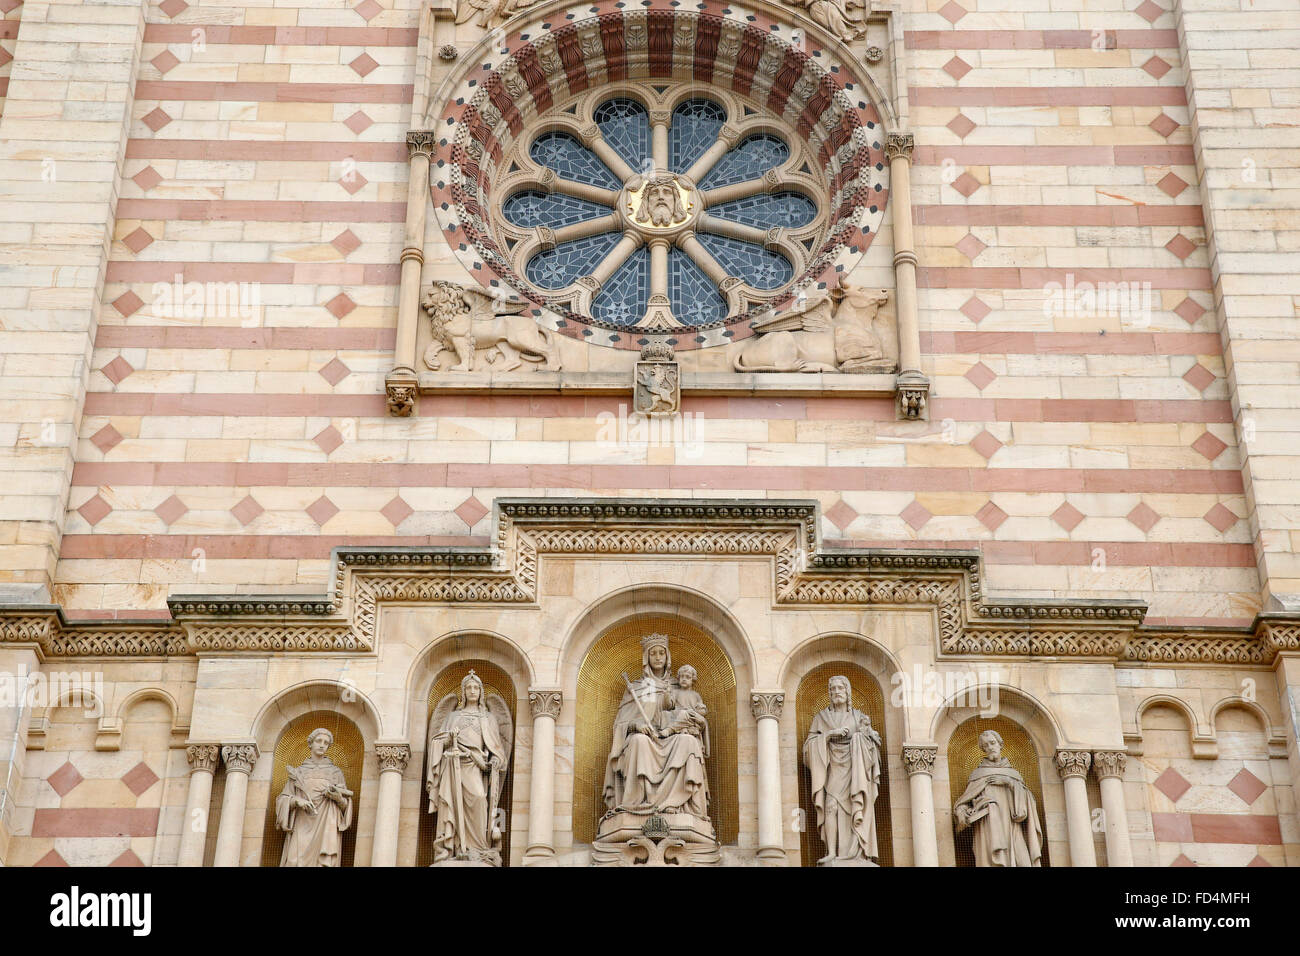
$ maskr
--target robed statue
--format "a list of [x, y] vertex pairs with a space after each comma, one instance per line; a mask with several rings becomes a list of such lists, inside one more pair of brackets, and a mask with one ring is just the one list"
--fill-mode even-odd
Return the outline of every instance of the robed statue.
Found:
[[971, 774], [965, 790], [955, 803], [953, 810], [959, 829], [972, 828], [972, 845], [977, 867], [1041, 867], [1042, 832], [1035, 798], [1020, 774], [1002, 754], [1003, 739], [995, 730], [984, 730], [977, 740], [986, 756]]
[[429, 812], [436, 814], [434, 845], [434, 864], [456, 862], [500, 866], [501, 827], [496, 817], [513, 740], [513, 726], [508, 706], [498, 694], [487, 695], [482, 680], [471, 670], [461, 681], [459, 693], [447, 694], [435, 708], [428, 727], [426, 788]]
[[635, 681], [623, 675], [625, 688], [615, 720], [604, 782], [604, 801], [608, 810], [655, 811], [666, 813], [683, 813], [707, 820], [709, 797], [704, 761], [708, 754], [708, 727], [704, 704], [694, 689], [695, 670], [687, 665], [674, 678], [667, 636], [653, 633], [642, 639], [642, 673]]
[[300, 766], [287, 768], [288, 779], [275, 804], [277, 829], [287, 831], [280, 862], [280, 867], [337, 867], [341, 865], [343, 832], [352, 825], [353, 794], [346, 786], [343, 771], [325, 754], [333, 742], [333, 734], [323, 727], [313, 730], [308, 740], [310, 755]]
[[852, 706], [850, 681], [844, 676], [833, 676], [828, 683], [830, 704], [815, 716], [803, 747], [803, 757], [811, 777], [811, 788], [819, 830], [827, 852], [817, 865], [873, 865], [879, 854], [875, 807], [880, 787], [881, 737], [872, 727], [869, 716]]

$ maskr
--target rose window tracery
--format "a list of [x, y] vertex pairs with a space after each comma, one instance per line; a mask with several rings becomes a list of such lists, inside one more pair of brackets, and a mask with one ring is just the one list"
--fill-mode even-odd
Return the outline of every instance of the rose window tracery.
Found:
[[668, 87], [591, 94], [541, 116], [503, 161], [498, 226], [512, 265], [546, 299], [612, 327], [656, 329], [714, 326], [772, 300], [810, 263], [826, 229], [826, 190], [818, 183], [812, 159], [794, 132], [741, 97], [719, 91], [683, 91], [676, 99]]

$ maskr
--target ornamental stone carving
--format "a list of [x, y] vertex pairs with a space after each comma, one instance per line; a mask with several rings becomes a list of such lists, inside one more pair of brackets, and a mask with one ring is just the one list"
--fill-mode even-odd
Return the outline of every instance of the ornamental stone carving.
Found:
[[809, 771], [818, 827], [827, 852], [818, 862], [818, 866], [874, 866], [879, 855], [877, 830], [874, 810], [880, 787], [881, 737], [872, 727], [869, 716], [852, 706], [851, 686], [847, 677], [836, 675], [828, 681], [830, 704], [816, 715], [803, 745], [803, 760]]
[[418, 385], [415, 381], [395, 380], [386, 381], [386, 403], [388, 412], [391, 416], [400, 417], [409, 417], [414, 411], [418, 389]]
[[898, 158], [904, 158], [910, 161], [914, 148], [914, 134], [910, 132], [896, 132], [888, 134], [886, 139], [885, 150], [886, 157], [891, 161]]
[[1068, 750], [1058, 750], [1055, 755], [1055, 765], [1062, 780], [1071, 777], [1086, 777], [1091, 764], [1091, 755], [1088, 751]]
[[280, 862], [280, 867], [337, 867], [341, 865], [343, 844], [342, 835], [351, 825], [353, 813], [353, 793], [346, 787], [343, 772], [326, 754], [333, 741], [333, 734], [325, 728], [316, 728], [308, 738], [310, 754], [300, 766], [287, 768], [288, 778], [275, 803], [276, 828], [287, 832]]
[[823, 27], [844, 42], [850, 42], [864, 36], [866, 32], [866, 16], [870, 10], [870, 0], [859, 3], [854, 0], [782, 0], [789, 6], [805, 10], [808, 18]]
[[1127, 754], [1123, 751], [1097, 751], [1092, 754], [1094, 767], [1096, 774], [1099, 778], [1116, 777], [1122, 777], [1126, 766]]
[[665, 417], [673, 415], [680, 411], [681, 399], [681, 376], [679, 363], [675, 361], [673, 346], [660, 343], [652, 343], [642, 348], [641, 360], [636, 363], [634, 371], [633, 412], [652, 417]]
[[409, 745], [401, 744], [399, 745], [376, 745], [376, 753], [378, 760], [380, 773], [395, 771], [399, 773], [405, 773], [411, 754]]
[[909, 777], [919, 773], [922, 774], [933, 775], [933, 770], [937, 755], [937, 746], [931, 746], [911, 747], [905, 746], [902, 751], [902, 758], [905, 770]]
[[459, 692], [447, 694], [435, 707], [428, 727], [426, 786], [429, 812], [435, 814], [434, 865], [500, 866], [504, 822], [497, 814], [513, 741], [513, 724], [507, 704], [497, 693], [487, 694], [482, 680], [471, 670], [461, 681]]
[[557, 689], [529, 689], [529, 699], [531, 715], [535, 719], [541, 716], [546, 716], [552, 719], [558, 719], [562, 704], [562, 692]]
[[785, 696], [784, 692], [752, 692], [750, 700], [752, 713], [756, 721], [766, 718], [779, 719], [782, 715]]
[[697, 673], [691, 665], [683, 665], [674, 676], [667, 635], [655, 633], [642, 638], [642, 674], [634, 680], [623, 673], [624, 692], [615, 718], [603, 789], [607, 811], [599, 824], [592, 857], [593, 865], [710, 865], [719, 862], [720, 850], [709, 814], [709, 795], [705, 764], [711, 750], [706, 705], [695, 687]]
[[986, 756], [971, 774], [965, 790], [954, 804], [953, 815], [959, 829], [972, 828], [972, 845], [977, 867], [1041, 867], [1043, 836], [1035, 797], [1019, 773], [1002, 754], [1003, 738], [994, 730], [985, 730], [977, 739]]
[[191, 771], [204, 771], [212, 774], [217, 769], [220, 749], [218, 745], [211, 744], [209, 745], [191, 745], [186, 748], [186, 755]]
[[884, 345], [886, 337], [893, 340], [896, 334], [881, 309], [891, 298], [888, 290], [866, 288], [843, 282], [834, 291], [814, 291], [787, 313], [754, 322], [755, 337], [743, 342], [733, 361], [734, 370], [741, 372], [869, 373], [893, 371], [897, 364]]
[[226, 766], [228, 773], [232, 772], [250, 774], [260, 754], [256, 744], [237, 744], [233, 745], [226, 745], [221, 748], [222, 759]]
[[553, 371], [560, 369], [560, 357], [552, 332], [538, 325], [530, 315], [521, 314], [531, 305], [526, 301], [491, 295], [479, 288], [438, 280], [425, 291], [422, 306], [429, 319], [433, 340], [424, 357], [425, 365], [434, 371], [441, 368], [440, 355], [444, 350], [453, 353], [457, 361], [446, 370], [453, 372], [483, 371], [486, 367], [499, 372], [517, 370], [526, 362]]

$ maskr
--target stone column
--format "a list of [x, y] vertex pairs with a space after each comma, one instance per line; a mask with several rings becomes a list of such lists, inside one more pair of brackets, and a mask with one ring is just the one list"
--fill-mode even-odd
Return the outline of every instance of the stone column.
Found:
[[1068, 835], [1072, 867], [1095, 867], [1096, 863], [1086, 785], [1086, 778], [1091, 762], [1091, 755], [1088, 751], [1074, 750], [1057, 750], [1055, 757], [1055, 763], [1064, 786]]
[[668, 171], [669, 148], [669, 125], [671, 117], [671, 112], [667, 110], [651, 110], [649, 115], [652, 137], [652, 155], [656, 174], [664, 173]]
[[226, 765], [226, 778], [213, 867], [233, 867], [239, 865], [242, 842], [246, 799], [249, 776], [260, 754], [255, 743], [225, 745], [221, 749], [222, 758]]
[[177, 861], [178, 867], [202, 867], [209, 822], [208, 818], [213, 780], [219, 757], [219, 746], [215, 744], [188, 745], [186, 752], [190, 768], [186, 809]]
[[914, 867], [935, 867], [939, 866], [933, 796], [933, 769], [937, 754], [937, 746], [933, 745], [904, 746], [902, 753], [904, 766], [909, 778]]
[[553, 865], [555, 856], [554, 841], [554, 770], [555, 724], [561, 710], [562, 694], [559, 689], [529, 688], [529, 700], [533, 723], [533, 739], [528, 834], [528, 843], [524, 859], [524, 866]]
[[899, 344], [898, 414], [901, 419], [928, 419], [928, 400], [929, 382], [920, 369], [920, 350], [916, 279], [917, 257], [914, 248], [912, 213], [910, 193], [910, 162], [914, 144], [913, 133], [890, 133], [886, 139], [885, 152], [890, 164], [890, 205], [892, 211], [897, 320]]
[[402, 779], [411, 755], [410, 747], [406, 744], [377, 745], [376, 750], [380, 771], [371, 862], [372, 867], [391, 867], [396, 865], [400, 822]]
[[393, 369], [386, 378], [386, 389], [390, 414], [405, 417], [413, 412], [417, 387], [416, 354], [420, 312], [420, 284], [424, 259], [423, 251], [426, 228], [426, 212], [429, 201], [429, 172], [432, 153], [436, 143], [435, 133], [430, 131], [410, 131], [407, 135], [409, 170], [406, 223], [401, 262], [397, 333]]
[[1093, 753], [1093, 767], [1099, 779], [1102, 807], [1105, 824], [1105, 842], [1108, 867], [1133, 867], [1133, 862], [1122, 777], [1126, 763], [1126, 754], [1122, 751], [1098, 751]]
[[781, 778], [779, 747], [779, 721], [783, 708], [785, 695], [783, 691], [753, 690], [751, 694], [751, 711], [757, 723], [757, 783], [759, 860], [763, 865], [780, 866], [786, 864], [786, 855], [782, 839]]

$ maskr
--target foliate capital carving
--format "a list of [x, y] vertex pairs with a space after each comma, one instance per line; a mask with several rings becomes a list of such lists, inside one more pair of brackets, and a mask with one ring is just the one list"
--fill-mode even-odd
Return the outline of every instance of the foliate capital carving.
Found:
[[784, 691], [752, 691], [750, 700], [751, 711], [756, 721], [766, 718], [780, 719], [783, 710], [785, 695]]
[[919, 421], [928, 419], [928, 404], [929, 382], [910, 383], [906, 384], [900, 381], [897, 393], [898, 416], [900, 420], [906, 420]]
[[554, 719], [558, 719], [562, 702], [562, 692], [558, 689], [548, 689], [530, 688], [529, 693], [529, 701], [531, 714], [534, 719], [544, 716]]
[[1091, 755], [1089, 751], [1075, 750], [1058, 750], [1055, 755], [1055, 764], [1061, 779], [1076, 777], [1085, 778], [1091, 765]]
[[1095, 751], [1093, 755], [1093, 765], [1099, 778], [1116, 777], [1122, 777], [1126, 766], [1126, 753], [1122, 751]]
[[226, 765], [228, 773], [233, 772], [250, 774], [260, 754], [257, 744], [244, 744], [224, 745], [221, 749], [222, 758]]
[[218, 745], [210, 744], [208, 745], [191, 745], [186, 748], [186, 755], [191, 771], [205, 771], [213, 774], [217, 768], [220, 749]]
[[728, 150], [733, 149], [739, 141], [740, 137], [740, 130], [729, 124], [724, 124], [718, 131], [718, 138], [723, 141]]
[[909, 777], [919, 773], [932, 775], [934, 766], [937, 756], [937, 746], [923, 746], [915, 747], [903, 746], [902, 757], [906, 772]]
[[436, 133], [432, 131], [418, 130], [412, 130], [407, 133], [406, 140], [408, 148], [408, 157], [413, 158], [418, 155], [422, 155], [430, 159], [437, 144]]
[[405, 744], [398, 745], [376, 745], [375, 749], [378, 759], [380, 772], [395, 771], [399, 773], [404, 773], [408, 764], [411, 754], [411, 748]]
[[580, 141], [589, 149], [600, 137], [599, 127], [594, 122], [580, 129], [578, 133]]
[[664, 109], [655, 109], [649, 111], [649, 121], [652, 126], [668, 126], [671, 118], [671, 111]]
[[887, 135], [885, 147], [886, 157], [890, 160], [901, 158], [906, 159], [910, 162], [914, 146], [914, 135], [908, 131], [903, 133], [891, 133]]

